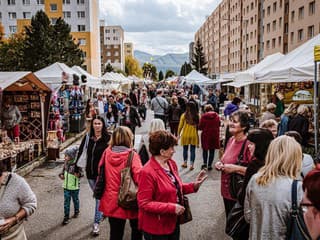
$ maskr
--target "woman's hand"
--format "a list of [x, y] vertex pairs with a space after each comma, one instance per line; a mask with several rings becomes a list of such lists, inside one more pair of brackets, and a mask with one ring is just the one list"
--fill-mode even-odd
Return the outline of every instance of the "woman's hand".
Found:
[[221, 171], [222, 171], [222, 169], [224, 165], [221, 161], [219, 161], [215, 163], [215, 166], [216, 170]]
[[225, 173], [229, 174], [232, 173], [237, 172], [238, 170], [238, 165], [232, 164], [224, 164], [221, 170]]
[[203, 182], [207, 179], [208, 175], [206, 174], [206, 170], [202, 170], [198, 175], [196, 178], [196, 181], [194, 183], [194, 187], [195, 191], [199, 191], [198, 190]]
[[11, 227], [16, 223], [16, 218], [14, 217], [9, 218], [5, 219], [5, 220], [4, 224], [0, 225], [0, 234], [2, 234], [8, 231], [10, 228]]
[[176, 215], [182, 215], [184, 213], [185, 209], [182, 205], [178, 204], [174, 204], [176, 205], [176, 207], [175, 211]]

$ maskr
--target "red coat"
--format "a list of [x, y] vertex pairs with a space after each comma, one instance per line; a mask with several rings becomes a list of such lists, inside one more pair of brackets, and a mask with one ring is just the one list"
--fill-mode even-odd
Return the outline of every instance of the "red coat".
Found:
[[210, 111], [211, 112], [204, 113], [201, 117], [199, 125], [199, 129], [202, 130], [201, 137], [201, 142], [202, 148], [205, 150], [218, 149], [220, 148], [220, 120], [219, 116], [216, 112]]
[[[175, 229], [177, 222], [177, 216], [175, 213], [175, 205], [177, 202], [177, 195], [176, 188], [167, 174], [157, 161], [152, 156], [151, 158], [142, 169], [140, 173], [140, 177], [138, 193], [139, 217], [138, 224], [139, 222], [139, 229], [148, 233], [158, 235], [164, 235], [171, 234]], [[183, 183], [178, 173], [178, 169], [175, 161], [170, 159], [168, 163], [171, 170], [180, 185], [180, 191], [186, 194], [195, 192], [194, 187], [194, 183], [189, 183], [187, 184]]]
[[[105, 216], [118, 218], [123, 219], [138, 219], [138, 210], [130, 210], [124, 209], [118, 206], [118, 194], [120, 186], [121, 178], [120, 171], [125, 168], [130, 150], [123, 152], [118, 153], [112, 151], [109, 146], [105, 151], [100, 161], [100, 166], [105, 160], [105, 168], [106, 184], [105, 191], [100, 201], [99, 211], [103, 212]], [[141, 161], [139, 155], [135, 152], [133, 157], [132, 162], [131, 172], [135, 183], [138, 183], [139, 173], [142, 167]]]

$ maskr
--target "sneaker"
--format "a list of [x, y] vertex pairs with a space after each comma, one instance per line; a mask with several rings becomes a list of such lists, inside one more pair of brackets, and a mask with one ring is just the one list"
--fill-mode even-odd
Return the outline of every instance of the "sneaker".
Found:
[[210, 166], [208, 167], [208, 171], [210, 171], [214, 168], [211, 166]]
[[73, 216], [73, 218], [78, 218], [80, 213], [81, 212], [75, 212]]
[[180, 166], [183, 168], [187, 168], [187, 163], [185, 162]]
[[192, 164], [189, 169], [190, 169], [190, 171], [194, 170], [194, 168]]
[[92, 233], [93, 236], [98, 236], [100, 231], [99, 228], [99, 224], [95, 223], [94, 222]]
[[66, 225], [70, 223], [70, 221], [69, 217], [64, 217], [62, 224], [62, 225]]
[[201, 167], [201, 170], [208, 168], [206, 167], [208, 166], [203, 164]]

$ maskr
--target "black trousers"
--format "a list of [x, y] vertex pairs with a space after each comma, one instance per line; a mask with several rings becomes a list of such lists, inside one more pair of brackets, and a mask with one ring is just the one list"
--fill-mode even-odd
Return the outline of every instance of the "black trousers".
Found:
[[[108, 217], [109, 222], [110, 226], [110, 240], [122, 240], [123, 238], [125, 225], [126, 223], [126, 219], [122, 219], [110, 217]], [[129, 222], [130, 222], [131, 230], [131, 240], [142, 240], [142, 232], [138, 230], [138, 219], [130, 219]]]
[[168, 235], [156, 235], [150, 234], [145, 232], [143, 233], [144, 237], [145, 240], [179, 240], [180, 238], [180, 226], [178, 222], [174, 231], [174, 232]]

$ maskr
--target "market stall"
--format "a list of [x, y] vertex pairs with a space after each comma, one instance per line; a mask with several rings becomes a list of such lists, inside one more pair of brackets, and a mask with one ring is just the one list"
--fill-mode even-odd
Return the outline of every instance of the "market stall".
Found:
[[9, 101], [18, 108], [21, 115], [21, 120], [19, 123], [19, 137], [11, 140], [8, 135], [8, 130], [5, 123], [4, 112], [1, 112], [1, 127], [0, 160], [0, 164], [4, 164], [8, 169], [12, 169], [15, 166], [19, 167], [31, 161], [43, 152], [46, 140], [47, 120], [49, 105], [49, 101], [51, 94], [50, 88], [36, 77], [32, 72], [0, 72], [0, 107], [1, 111], [4, 111], [3, 103]]

